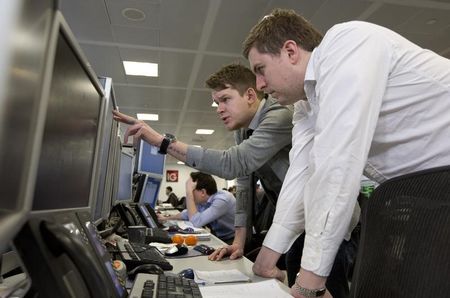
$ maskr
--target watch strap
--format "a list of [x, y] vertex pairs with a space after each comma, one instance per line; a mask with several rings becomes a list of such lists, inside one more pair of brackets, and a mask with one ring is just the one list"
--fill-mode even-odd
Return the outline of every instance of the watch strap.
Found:
[[326, 292], [326, 287], [321, 288], [317, 289], [308, 289], [301, 286], [297, 283], [297, 278], [299, 277], [300, 271], [297, 275], [295, 283], [295, 287], [299, 293], [305, 297], [322, 297]]
[[326, 290], [326, 288], [316, 289], [310, 289], [304, 288], [298, 285], [298, 283], [295, 283], [295, 287], [299, 293], [305, 297], [321, 297], [325, 294]]
[[158, 152], [161, 154], [167, 154], [167, 152], [168, 148], [171, 143], [176, 141], [176, 137], [174, 135], [167, 133], [165, 135], [164, 133], [164, 138], [162, 142], [161, 143], [160, 148]]
[[167, 150], [171, 142], [170, 138], [164, 137], [164, 139], [163, 139], [158, 152], [161, 154], [167, 154]]

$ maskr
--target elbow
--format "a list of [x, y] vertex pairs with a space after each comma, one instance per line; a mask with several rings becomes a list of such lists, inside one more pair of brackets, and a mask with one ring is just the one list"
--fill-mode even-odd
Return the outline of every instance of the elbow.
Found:
[[239, 175], [241, 174], [236, 172], [237, 173], [232, 172], [232, 170], [230, 169], [226, 171], [223, 171], [221, 174], [221, 178], [228, 180], [232, 180], [236, 178], [237, 177], [241, 176], [243, 175]]
[[263, 276], [267, 275], [264, 273], [266, 273], [263, 267], [259, 262], [255, 262], [252, 267], [252, 270], [254, 274], [259, 276]]

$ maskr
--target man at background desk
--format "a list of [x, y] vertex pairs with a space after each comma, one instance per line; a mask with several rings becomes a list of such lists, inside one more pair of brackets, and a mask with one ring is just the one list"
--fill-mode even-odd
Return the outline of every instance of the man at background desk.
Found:
[[171, 186], [167, 186], [166, 189], [166, 195], [168, 196], [167, 200], [162, 203], [170, 203], [173, 207], [177, 207], [178, 205], [178, 198], [173, 191], [172, 187]]
[[175, 215], [164, 216], [158, 214], [159, 221], [163, 222], [167, 220], [181, 220], [190, 221], [196, 227], [209, 226], [214, 235], [226, 243], [231, 243], [234, 238], [234, 232], [235, 210], [236, 200], [232, 194], [227, 191], [217, 190], [217, 185], [214, 179], [211, 175], [199, 172], [191, 172], [190, 177], [186, 182], [186, 209]]

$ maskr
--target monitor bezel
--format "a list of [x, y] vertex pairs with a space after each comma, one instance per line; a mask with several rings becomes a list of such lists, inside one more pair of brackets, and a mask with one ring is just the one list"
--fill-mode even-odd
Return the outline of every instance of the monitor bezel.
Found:
[[[102, 131], [102, 141], [103, 141], [103, 137], [107, 132], [109, 128], [110, 132], [109, 148], [107, 150], [107, 160], [102, 194], [103, 198], [99, 198], [100, 188], [97, 189], [97, 196], [95, 200], [95, 204], [92, 207], [91, 211], [92, 220], [96, 221], [101, 220], [106, 220], [108, 219], [112, 204], [113, 186], [113, 177], [115, 158], [114, 148], [117, 144], [117, 137], [119, 130], [119, 123], [113, 120], [111, 128], [106, 127], [108, 114], [112, 112], [109, 110], [110, 104], [115, 111], [117, 109], [117, 105], [112, 80], [112, 78], [99, 76], [99, 79], [103, 87], [105, 94], [105, 98], [104, 109], [105, 113], [103, 119], [104, 127]], [[103, 149], [103, 142], [102, 143], [101, 155], [100, 160], [105, 152]], [[99, 166], [106, 166], [99, 162]], [[97, 181], [98, 187], [100, 187], [99, 181]], [[98, 177], [100, 180], [100, 171]], [[101, 200], [100, 204], [97, 202]]]
[[[55, 47], [52, 44], [52, 32], [56, 22], [56, 15], [57, 1], [49, 0], [43, 14], [48, 18], [48, 22], [45, 27], [45, 45], [42, 49], [42, 64], [40, 68], [40, 80], [35, 84], [36, 91], [30, 100], [34, 105], [31, 111], [30, 124], [26, 127], [29, 131], [29, 135], [26, 140], [21, 140], [26, 148], [24, 152], [20, 178], [17, 184], [20, 189], [15, 197], [9, 197], [8, 200], [15, 200], [15, 205], [10, 208], [0, 207], [0, 253], [9, 248], [9, 242], [16, 234], [26, 220], [31, 209], [35, 183], [37, 175], [39, 157], [41, 152], [42, 139], [45, 124], [46, 108], [48, 98], [51, 74], [53, 63], [52, 59]], [[9, 101], [3, 101], [3, 97], [8, 98], [14, 98], [9, 96], [14, 90], [9, 88], [15, 85], [10, 83], [12, 78], [11, 73], [16, 61], [15, 51], [24, 45], [15, 42], [14, 38], [21, 23], [26, 4], [24, 0], [19, 0], [15, 1], [8, 1], [6, 6], [2, 7], [3, 17], [1, 23], [2, 40], [6, 41], [2, 48], [0, 55], [0, 66], [5, 69], [5, 76], [0, 79], [0, 101], [6, 104]], [[1, 145], [12, 148], [10, 144], [5, 142]], [[8, 127], [8, 131], [14, 131], [14, 128]]]

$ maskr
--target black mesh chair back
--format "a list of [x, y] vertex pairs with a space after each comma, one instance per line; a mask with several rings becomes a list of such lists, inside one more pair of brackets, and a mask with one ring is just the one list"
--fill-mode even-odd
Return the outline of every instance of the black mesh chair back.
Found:
[[450, 297], [450, 165], [418, 172], [391, 179], [380, 185], [367, 202], [366, 208], [363, 213], [363, 223], [360, 244], [351, 287], [351, 297], [377, 298], [398, 297]]

